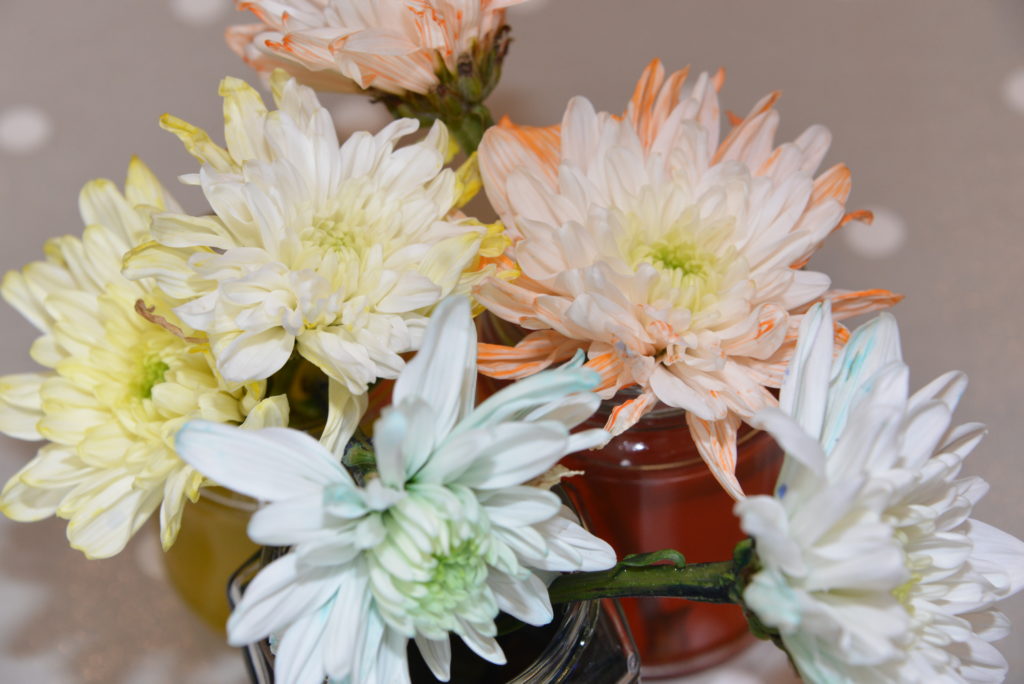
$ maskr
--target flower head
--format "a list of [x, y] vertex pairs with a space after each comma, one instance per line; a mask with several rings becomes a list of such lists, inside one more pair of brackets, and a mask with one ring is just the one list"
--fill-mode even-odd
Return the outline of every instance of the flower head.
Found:
[[[532, 331], [516, 348], [482, 345], [481, 371], [497, 377], [522, 377], [584, 349], [603, 380], [599, 393], [608, 398], [624, 387], [636, 385], [641, 393], [612, 412], [607, 428], [618, 435], [659, 402], [687, 410], [687, 421], [701, 454], [725, 488], [736, 498], [742, 494], [734, 475], [736, 431], [741, 420], [776, 402], [767, 388], [778, 387], [792, 351], [802, 311], [817, 298], [834, 298], [836, 312], [847, 316], [891, 304], [899, 298], [885, 291], [830, 293], [828, 276], [802, 268], [827, 235], [850, 217], [843, 210], [850, 188], [850, 172], [842, 163], [814, 178], [831, 140], [826, 129], [814, 125], [794, 141], [775, 147], [772, 140], [780, 118], [773, 108], [777, 93], [765, 98], [720, 142], [717, 91], [723, 78], [703, 74], [689, 85], [685, 69], [666, 78], [658, 60], [646, 69], [623, 117], [596, 112], [585, 98], [571, 100], [560, 127], [522, 128], [506, 121], [488, 131], [480, 148], [480, 163], [488, 196], [517, 241], [509, 253], [523, 274], [511, 283], [491, 278], [476, 293], [481, 303], [496, 315]], [[837, 342], [846, 332], [837, 327]]]
[[231, 382], [263, 380], [281, 368], [295, 350], [330, 376], [332, 397], [327, 441], [344, 444], [348, 436], [335, 432], [341, 414], [359, 414], [369, 384], [379, 378], [394, 378], [405, 364], [400, 354], [417, 349], [431, 308], [452, 291], [465, 290], [482, 272], [466, 273], [476, 262], [486, 227], [458, 213], [464, 185], [454, 171], [444, 168], [448, 142], [446, 128], [438, 122], [421, 141], [395, 149], [399, 141], [419, 128], [415, 120], [397, 120], [375, 135], [358, 132], [340, 146], [330, 117], [311, 91], [278, 71], [272, 91], [280, 109], [268, 113], [259, 95], [244, 82], [230, 78], [223, 80], [226, 150], [212, 143], [206, 133], [170, 116], [162, 120], [203, 164], [197, 178], [215, 215], [157, 214], [152, 228], [156, 242], [129, 257], [126, 272], [133, 277], [155, 277], [166, 292], [185, 301], [174, 312], [192, 328], [208, 333], [219, 372]]
[[988, 487], [979, 477], [959, 477], [963, 460], [983, 436], [983, 425], [950, 426], [951, 415], [967, 383], [963, 374], [946, 373], [913, 395], [908, 395], [908, 369], [901, 360], [896, 320], [885, 314], [855, 331], [841, 357], [833, 363], [831, 321], [827, 305], [814, 307], [803, 321], [798, 348], [781, 392], [779, 408], [765, 409], [753, 421], [770, 432], [786, 451], [786, 460], [773, 497], [752, 497], [735, 504], [744, 530], [754, 538], [761, 567], [744, 590], [744, 601], [764, 624], [775, 628], [804, 678], [817, 682], [1002, 682], [1007, 664], [990, 642], [1006, 636], [1009, 623], [991, 605], [1024, 587], [1024, 542], [968, 516]]
[[318, 684], [326, 677], [354, 682], [407, 682], [406, 643], [413, 638], [436, 677], [447, 681], [450, 661], [449, 633], [458, 634], [474, 652], [495, 663], [504, 663], [494, 622], [499, 609], [535, 626], [553, 618], [546, 587], [536, 571], [602, 570], [615, 564], [614, 551], [582, 529], [550, 490], [529, 485], [567, 453], [599, 444], [606, 437], [602, 430], [569, 433], [596, 409], [599, 399], [589, 391], [598, 381], [595, 373], [578, 367], [547, 372], [506, 389], [474, 408], [476, 339], [466, 298], [445, 299], [432, 316], [422, 348], [395, 383], [394, 403], [375, 424], [376, 475], [360, 484], [316, 441], [295, 430], [277, 429], [243, 433], [220, 425], [193, 422], [179, 433], [178, 446], [187, 461], [218, 482], [269, 503], [253, 517], [248, 534], [260, 544], [294, 547], [288, 554], [265, 568], [252, 582], [228, 624], [230, 642], [241, 645], [275, 633], [280, 640], [275, 669], [279, 682]]
[[0, 430], [16, 438], [50, 440], [33, 459], [8, 481], [0, 498], [0, 510], [13, 519], [28, 521], [56, 515], [67, 519], [70, 545], [95, 558], [117, 554], [142, 524], [159, 507], [162, 545], [169, 548], [177, 534], [186, 497], [195, 502], [205, 478], [177, 457], [173, 445], [175, 431], [191, 418], [261, 426], [287, 423], [287, 404], [282, 398], [263, 400], [264, 383], [241, 386], [225, 383], [216, 372], [204, 341], [181, 329], [151, 281], [130, 282], [120, 275], [122, 254], [148, 238], [149, 218], [155, 212], [178, 208], [141, 161], [132, 160], [124, 195], [108, 180], [87, 183], [80, 196], [81, 215], [87, 226], [81, 238], [66, 236], [49, 241], [45, 259], [5, 275], [3, 296], [43, 333], [32, 347], [33, 358], [51, 371], [0, 377]]
[[460, 60], [482, 48], [487, 50], [504, 24], [504, 9], [525, 0], [288, 0], [284, 2], [256, 0], [239, 3], [240, 8], [251, 10], [262, 23], [236, 26], [229, 29], [226, 35], [229, 46], [257, 71], [267, 73], [281, 67], [306, 84], [322, 90], [354, 91], [370, 88], [393, 94], [408, 92], [427, 94], [439, 84], [438, 71], [439, 65], [454, 73]]

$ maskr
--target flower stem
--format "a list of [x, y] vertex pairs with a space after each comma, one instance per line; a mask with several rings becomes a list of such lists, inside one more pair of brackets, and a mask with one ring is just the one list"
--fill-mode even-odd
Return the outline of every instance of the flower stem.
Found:
[[415, 118], [425, 127], [439, 120], [447, 126], [454, 140], [468, 157], [476, 151], [487, 128], [495, 124], [493, 118], [484, 102], [500, 81], [502, 64], [510, 43], [508, 26], [504, 26], [486, 40], [474, 42], [468, 51], [460, 55], [453, 69], [438, 57], [435, 68], [439, 83], [432, 91], [425, 93], [406, 92], [402, 94], [376, 92], [375, 98], [384, 103], [395, 118], [408, 117]]
[[642, 567], [631, 567], [620, 565], [604, 571], [565, 574], [556, 579], [548, 588], [552, 604], [602, 598], [639, 597], [673, 597], [703, 602], [722, 603], [733, 603], [735, 577], [733, 560], [717, 562], [688, 564], [681, 567], [673, 565], [650, 565]]

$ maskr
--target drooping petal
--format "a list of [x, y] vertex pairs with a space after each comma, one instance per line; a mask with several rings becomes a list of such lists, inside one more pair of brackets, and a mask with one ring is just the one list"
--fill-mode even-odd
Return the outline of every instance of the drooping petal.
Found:
[[329, 451], [339, 457], [358, 427], [359, 423], [366, 411], [368, 399], [366, 394], [354, 394], [348, 391], [344, 384], [332, 378], [328, 382], [328, 418], [319, 442]]
[[739, 418], [730, 413], [723, 420], [713, 421], [706, 421], [691, 413], [687, 413], [687, 422], [699, 453], [715, 477], [729, 495], [735, 499], [741, 499], [744, 495], [735, 474], [736, 462], [736, 431], [740, 422]]
[[212, 480], [236, 491], [260, 500], [277, 501], [308, 495], [316, 495], [325, 486], [338, 483], [351, 484], [351, 478], [314, 439], [298, 431], [279, 428], [248, 430], [202, 421], [191, 421], [176, 434], [176, 449], [183, 459]]

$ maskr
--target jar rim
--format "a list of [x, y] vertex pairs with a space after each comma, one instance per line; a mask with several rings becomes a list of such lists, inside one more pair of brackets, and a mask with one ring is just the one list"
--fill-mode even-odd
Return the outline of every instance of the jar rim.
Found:
[[210, 485], [202, 487], [199, 501], [205, 501], [209, 503], [227, 508], [251, 513], [258, 510], [259, 504], [256, 500], [223, 487], [215, 485]]
[[[699, 456], [697, 456], [666, 463], [617, 465], [613, 466], [618, 470], [641, 472], [661, 471], [691, 467], [700, 464], [704, 464], [704, 460]], [[750, 430], [737, 436], [737, 448], [766, 433], [758, 428], [751, 428]], [[584, 451], [571, 454], [569, 458], [587, 461], [595, 461]]]

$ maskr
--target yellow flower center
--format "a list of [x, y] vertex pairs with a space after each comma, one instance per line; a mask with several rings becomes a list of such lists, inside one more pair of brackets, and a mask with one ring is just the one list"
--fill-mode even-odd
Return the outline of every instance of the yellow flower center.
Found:
[[305, 230], [300, 237], [303, 243], [308, 247], [344, 253], [351, 252], [361, 254], [373, 244], [387, 241], [393, 231], [389, 225], [399, 212], [385, 192], [378, 191], [366, 178], [352, 178], [344, 183], [330, 206], [320, 208], [326, 212], [314, 218], [311, 227]]
[[920, 573], [913, 573], [911, 577], [904, 583], [898, 587], [892, 590], [892, 594], [906, 609], [910, 610], [910, 603], [911, 595], [916, 585], [924, 578]]
[[697, 312], [710, 307], [717, 301], [737, 260], [737, 253], [732, 241], [735, 223], [731, 218], [706, 219], [698, 216], [696, 208], [689, 207], [673, 220], [668, 221], [638, 212], [623, 219], [627, 241], [624, 251], [630, 264], [634, 269], [642, 263], [651, 264], [661, 276], [651, 291], [651, 303], [660, 302], [676, 308]]

